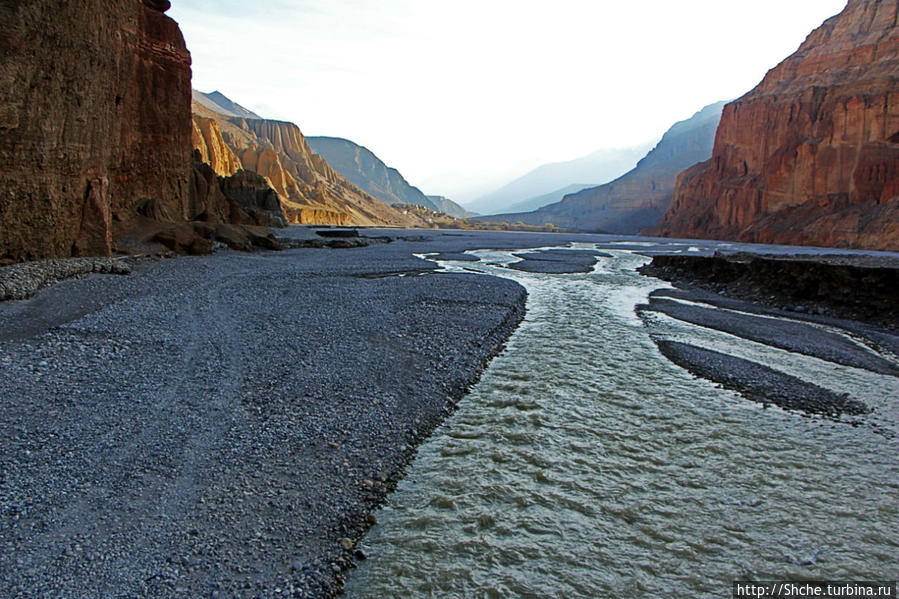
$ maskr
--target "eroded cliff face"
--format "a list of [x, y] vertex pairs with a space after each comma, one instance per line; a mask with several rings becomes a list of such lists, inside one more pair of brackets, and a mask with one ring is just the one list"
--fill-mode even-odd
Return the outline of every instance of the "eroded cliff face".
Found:
[[88, 254], [108, 254], [113, 250], [114, 232], [138, 219], [138, 207], [153, 199], [174, 217], [188, 218], [191, 160], [190, 57], [177, 24], [162, 13], [168, 3], [137, 0], [8, 0], [0, 4], [3, 34], [0, 38], [0, 218], [0, 259], [6, 261]]
[[871, 249], [899, 249], [899, 5], [899, 0], [850, 0], [844, 11], [829, 20], [811, 34], [797, 52], [769, 72], [760, 85], [740, 99], [725, 107], [711, 159], [680, 174], [673, 202], [657, 232], [668, 236], [731, 239], [755, 242], [857, 247]]
[[295, 224], [362, 225], [388, 224], [410, 226], [422, 226], [421, 219], [395, 209], [364, 192], [332, 168], [323, 157], [313, 153], [299, 128], [294, 123], [262, 119], [237, 118], [216, 112], [205, 105], [195, 101], [193, 105], [194, 119], [194, 146], [219, 175], [229, 175], [241, 168], [260, 174], [277, 193], [288, 221]]

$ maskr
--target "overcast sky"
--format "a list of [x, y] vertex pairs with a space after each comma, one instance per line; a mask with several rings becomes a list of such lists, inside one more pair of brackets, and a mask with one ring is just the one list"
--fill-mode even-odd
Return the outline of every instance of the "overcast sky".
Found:
[[845, 6], [846, 0], [442, 0], [175, 0], [168, 14], [180, 24], [193, 58], [193, 85], [202, 92], [217, 90], [264, 117], [295, 122], [305, 134], [345, 137], [370, 149], [426, 192], [468, 201], [478, 194], [468, 188], [498, 186], [540, 164], [572, 159], [602, 148], [625, 147], [656, 139], [671, 125], [714, 101], [738, 97], [756, 85], [768, 70], [797, 49], [809, 32]]

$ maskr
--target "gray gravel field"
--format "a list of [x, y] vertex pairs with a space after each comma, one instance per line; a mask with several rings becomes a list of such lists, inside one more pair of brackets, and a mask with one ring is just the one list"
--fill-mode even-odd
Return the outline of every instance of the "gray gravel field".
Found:
[[471, 385], [523, 316], [525, 290], [512, 281], [476, 275], [425, 274], [434, 264], [413, 257], [428, 244], [400, 241], [366, 248], [296, 250], [255, 254], [222, 253], [135, 265], [132, 276], [68, 280], [40, 292], [30, 301], [0, 303], [0, 509], [0, 597], [328, 597], [336, 592], [372, 510], [393, 487], [417, 447]]

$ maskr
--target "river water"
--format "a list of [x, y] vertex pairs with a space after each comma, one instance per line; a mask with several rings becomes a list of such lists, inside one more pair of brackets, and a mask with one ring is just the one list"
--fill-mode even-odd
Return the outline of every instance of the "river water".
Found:
[[[654, 314], [645, 324], [633, 309], [653, 290], [668, 284], [636, 274], [635, 268], [649, 260], [627, 251], [613, 251], [587, 275], [552, 275], [523, 273], [498, 266], [516, 260], [509, 252], [477, 251], [478, 263], [442, 262], [446, 271], [474, 270], [516, 279], [529, 291], [526, 319], [452, 416], [419, 449], [418, 455], [361, 544], [370, 557], [349, 575], [348, 597], [729, 597], [733, 579], [897, 580], [899, 572], [899, 380], [771, 348]], [[682, 340], [759, 361], [869, 403], [876, 411], [857, 426], [761, 406], [691, 375], [663, 358], [649, 335]]]

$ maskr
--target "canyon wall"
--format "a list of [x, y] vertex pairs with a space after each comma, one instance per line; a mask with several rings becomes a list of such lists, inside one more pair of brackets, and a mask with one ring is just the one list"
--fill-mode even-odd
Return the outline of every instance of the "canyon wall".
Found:
[[899, 0], [850, 0], [846, 8], [810, 34], [799, 50], [769, 72], [757, 88], [725, 107], [711, 159], [680, 174], [672, 206], [655, 233], [669, 236], [726, 239], [756, 242], [899, 250], [899, 6]]
[[[225, 177], [243, 169], [259, 173], [277, 193], [288, 221], [293, 224], [352, 225], [380, 225], [423, 226], [422, 218], [395, 209], [360, 189], [331, 167], [325, 159], [313, 152], [297, 125], [289, 122], [229, 116], [230, 112], [222, 108], [220, 113], [215, 102], [192, 102], [194, 124], [194, 147], [215, 172]], [[219, 93], [219, 101], [238, 106]]]
[[7, 0], [0, 4], [0, 82], [0, 248], [0, 260], [6, 261], [113, 252], [113, 228], [126, 226], [137, 217], [137, 208], [149, 201], [162, 204], [170, 215], [186, 219], [189, 206], [191, 134], [191, 59], [177, 24], [161, 12], [169, 3], [137, 0]]

